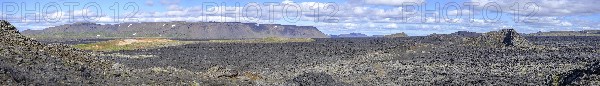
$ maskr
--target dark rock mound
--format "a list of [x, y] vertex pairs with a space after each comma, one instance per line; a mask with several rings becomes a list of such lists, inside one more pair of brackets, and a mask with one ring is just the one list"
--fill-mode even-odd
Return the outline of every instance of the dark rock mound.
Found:
[[302, 86], [349, 86], [349, 84], [341, 82], [339, 82], [333, 79], [330, 75], [323, 73], [307, 73], [300, 75], [290, 80], [288, 80], [288, 83], [297, 85]]
[[388, 35], [383, 36], [387, 38], [391, 38], [404, 37], [408, 37], [408, 35], [403, 32], [399, 33], [397, 33], [389, 35]]
[[503, 29], [499, 31], [494, 31], [486, 33], [480, 36], [475, 38], [473, 41], [475, 46], [481, 46], [500, 47], [529, 47], [533, 45], [528, 41], [528, 40], [523, 37], [513, 29]]
[[6, 21], [0, 19], [0, 84], [5, 85], [66, 85], [97, 84], [101, 84], [103, 79], [102, 78], [103, 70], [109, 69], [112, 63], [95, 58], [90, 58], [90, 55], [79, 50], [69, 47], [65, 45], [55, 44], [46, 45], [21, 35], [16, 29], [16, 28]]

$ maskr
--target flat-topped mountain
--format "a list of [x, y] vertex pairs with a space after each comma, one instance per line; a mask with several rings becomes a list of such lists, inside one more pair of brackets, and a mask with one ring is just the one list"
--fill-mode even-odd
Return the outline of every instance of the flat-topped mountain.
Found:
[[430, 36], [451, 36], [466, 37], [478, 37], [483, 35], [483, 33], [479, 33], [466, 31], [458, 31], [453, 33], [447, 34], [438, 34], [434, 33], [429, 35]]
[[369, 36], [362, 33], [350, 33], [346, 34], [332, 35], [329, 37], [333, 38], [349, 38], [364, 37], [369, 37]]
[[457, 36], [472, 37], [477, 37], [483, 35], [480, 33], [465, 31], [458, 31], [454, 33], [449, 34], [452, 35]]
[[389, 38], [393, 38], [404, 37], [408, 37], [408, 35], [403, 32], [399, 33], [398, 33], [387, 35], [386, 35], [383, 37]]
[[255, 38], [277, 37], [296, 38], [326, 38], [327, 36], [315, 27], [311, 26], [299, 26], [291, 25], [269, 24], [244, 23], [236, 22], [143, 22], [141, 23], [131, 23], [109, 24], [104, 25], [93, 23], [80, 23], [68, 24], [47, 28], [43, 30], [26, 30], [21, 33], [27, 36], [35, 38], [113, 38], [121, 38], [144, 37], [175, 38], [202, 39], [232, 39]]
[[585, 30], [581, 31], [556, 31], [544, 32], [540, 32], [528, 34], [528, 36], [600, 36], [600, 30]]

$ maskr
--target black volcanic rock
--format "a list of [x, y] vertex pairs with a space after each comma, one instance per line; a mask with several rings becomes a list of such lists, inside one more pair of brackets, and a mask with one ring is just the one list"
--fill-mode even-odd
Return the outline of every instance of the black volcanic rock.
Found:
[[[599, 74], [600, 76], [600, 63], [597, 62], [587, 66], [587, 68], [583, 69], [577, 69], [571, 70], [565, 73], [560, 75], [558, 82], [550, 82], [553, 83], [557, 83], [562, 86], [565, 86], [575, 84], [582, 84], [580, 83], [573, 83], [583, 80], [587, 80], [591, 79], [588, 77], [598, 77]], [[582, 77], [587, 77], [585, 78], [580, 78]], [[590, 80], [593, 81], [595, 80]]]
[[46, 45], [21, 35], [19, 33], [15, 28], [6, 21], [0, 19], [0, 84], [5, 85], [69, 85], [101, 83], [103, 81], [96, 81], [105, 79], [102, 71], [110, 68], [111, 64], [112, 63], [90, 57], [90, 54], [81, 51], [61, 44], [54, 44]]
[[[140, 85], [144, 84], [165, 85], [181, 85], [193, 80], [203, 80], [205, 79], [194, 78], [199, 76], [197, 75], [193, 75], [188, 72], [166, 73], [162, 74], [158, 73], [153, 73], [152, 69], [132, 69], [109, 60], [100, 59], [97, 54], [92, 53], [73, 48], [67, 45], [59, 44], [43, 44], [19, 34], [15, 27], [3, 20], [0, 20], [0, 85], [15, 86], [23, 86], [48, 85], [52, 86], [75, 85], [118, 85]], [[211, 80], [204, 84], [212, 84]]]
[[253, 38], [278, 37], [297, 38], [325, 38], [328, 37], [315, 27], [309, 26], [282, 25], [276, 24], [262, 24], [250, 23], [228, 22], [143, 22], [141, 23], [125, 23], [110, 25], [103, 25], [92, 23], [78, 23], [62, 25], [48, 28], [40, 31], [32, 30], [26, 30], [22, 32], [25, 35], [36, 38], [116, 38], [139, 37], [154, 37], [177, 38], [202, 39], [230, 39]]
[[478, 37], [476, 37], [474, 41], [475, 45], [482, 46], [501, 47], [531, 47], [532, 44], [528, 42], [528, 40], [523, 37], [513, 29], [503, 29], [499, 31], [494, 31], [486, 33]]

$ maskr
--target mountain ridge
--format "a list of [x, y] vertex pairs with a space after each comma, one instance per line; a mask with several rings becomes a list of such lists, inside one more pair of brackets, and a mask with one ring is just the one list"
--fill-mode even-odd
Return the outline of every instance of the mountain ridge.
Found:
[[42, 30], [26, 30], [22, 31], [22, 34], [35, 38], [83, 38], [81, 39], [90, 38], [118, 38], [141, 37], [175, 38], [204, 39], [233, 39], [256, 38], [276, 37], [299, 38], [326, 38], [327, 36], [315, 27], [311, 26], [300, 26], [292, 25], [270, 24], [245, 23], [237, 22], [186, 22], [176, 21], [174, 22], [146, 22], [130, 23], [108, 24], [103, 25], [94, 23], [85, 23], [81, 22], [77, 23], [61, 25], [47, 28]]
[[583, 30], [581, 31], [557, 31], [541, 32], [541, 31], [536, 33], [526, 34], [529, 36], [600, 36], [600, 30]]

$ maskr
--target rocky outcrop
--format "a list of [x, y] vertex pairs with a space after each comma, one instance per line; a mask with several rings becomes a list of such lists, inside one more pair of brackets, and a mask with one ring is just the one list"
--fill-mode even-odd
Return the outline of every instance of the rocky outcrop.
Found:
[[67, 85], [90, 84], [97, 84], [103, 82], [98, 80], [102, 80], [105, 78], [102, 71], [106, 70], [111, 67], [111, 62], [104, 61], [96, 58], [90, 57], [90, 54], [81, 51], [61, 44], [50, 44], [48, 45], [39, 43], [36, 41], [19, 34], [15, 27], [6, 21], [0, 19], [0, 84], [5, 85]]
[[532, 44], [528, 42], [528, 40], [523, 37], [513, 29], [503, 29], [499, 31], [494, 31], [486, 33], [478, 37], [474, 38], [473, 43], [477, 46], [481, 46], [500, 47], [531, 47]]
[[558, 79], [548, 79], [551, 80], [557, 80], [555, 81], [550, 81], [550, 83], [557, 84], [561, 86], [574, 85], [572, 84], [580, 85], [587, 84], [581, 82], [591, 81], [595, 81], [590, 79], [596, 79], [596, 82], [600, 75], [600, 63], [596, 62], [588, 66], [587, 68], [583, 69], [577, 69], [571, 70], [559, 76]]
[[389, 38], [393, 38], [404, 37], [408, 37], [408, 35], [403, 32], [399, 33], [397, 33], [389, 35], [385, 35], [384, 37]]
[[63, 44], [43, 44], [22, 35], [14, 27], [4, 20], [0, 20], [0, 85], [14, 86], [37, 85], [96, 85], [141, 85], [145, 84], [162, 85], [192, 85], [189, 83], [196, 83], [192, 80], [200, 80], [206, 83], [198, 83], [203, 85], [216, 84], [226, 85], [231, 82], [214, 81], [205, 79], [198, 78], [199, 74], [185, 70], [179, 70], [174, 68], [168, 67], [166, 69], [160, 68], [138, 69], [132, 69], [109, 60], [105, 60], [100, 56], [91, 52], [82, 51]]
[[152, 37], [175, 38], [202, 39], [232, 39], [255, 38], [277, 37], [296, 38], [325, 38], [327, 36], [315, 27], [309, 26], [299, 26], [291, 25], [269, 24], [243, 23], [235, 22], [144, 22], [140, 23], [125, 23], [109, 25], [103, 25], [92, 23], [79, 23], [69, 24], [52, 27], [47, 28], [43, 30], [26, 30], [22, 32], [25, 35], [36, 38], [118, 38], [141, 37]]

